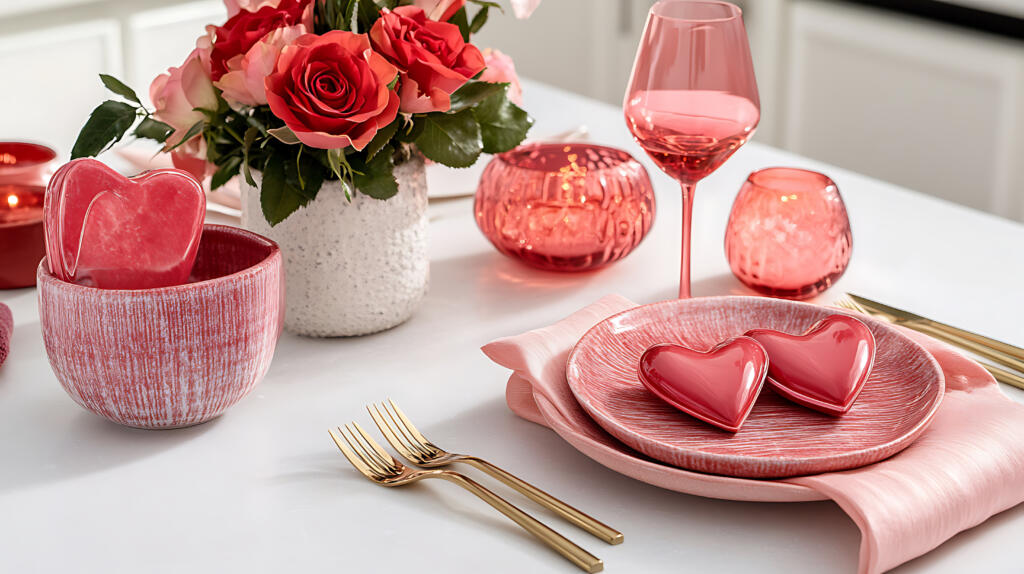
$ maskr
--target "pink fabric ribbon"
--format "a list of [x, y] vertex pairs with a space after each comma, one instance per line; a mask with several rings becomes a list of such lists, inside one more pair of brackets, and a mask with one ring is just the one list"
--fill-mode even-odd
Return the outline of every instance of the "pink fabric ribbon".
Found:
[[[854, 470], [785, 479], [780, 482], [809, 487], [834, 500], [854, 521], [862, 532], [859, 573], [870, 574], [886, 571], [937, 547], [952, 536], [1024, 501], [1024, 411], [1024, 407], [1001, 394], [994, 379], [978, 365], [945, 345], [908, 330], [906, 334], [922, 344], [938, 361], [946, 377], [946, 394], [938, 413], [927, 431], [910, 448], [887, 460]], [[581, 433], [594, 437], [594, 424], [585, 417], [568, 388], [563, 369], [568, 352], [585, 331], [604, 318], [636, 305], [623, 297], [609, 296], [550, 326], [494, 341], [482, 349], [492, 360], [514, 371], [505, 390], [508, 404], [518, 416], [545, 426], [550, 426], [536, 403], [535, 394], [555, 408], [564, 419], [555, 424], [568, 424]], [[651, 483], [666, 486], [666, 475], [653, 464], [648, 474]], [[597, 441], [607, 444], [611, 437], [600, 437]], [[603, 453], [611, 457], [622, 453]]]
[[13, 330], [13, 316], [8, 306], [0, 302], [0, 365], [2, 365], [9, 354], [10, 344], [10, 340]]

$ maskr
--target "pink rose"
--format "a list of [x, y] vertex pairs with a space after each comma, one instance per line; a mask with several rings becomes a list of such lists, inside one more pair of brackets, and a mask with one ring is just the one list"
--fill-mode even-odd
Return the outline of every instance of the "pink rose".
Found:
[[264, 81], [267, 76], [274, 71], [280, 52], [284, 47], [293, 43], [300, 36], [306, 33], [305, 25], [299, 25], [282, 28], [272, 31], [259, 41], [243, 55], [237, 56], [226, 62], [228, 70], [214, 85], [222, 90], [224, 98], [234, 107], [243, 106], [255, 106], [267, 104], [266, 91]]
[[400, 69], [401, 75], [399, 91], [401, 99], [401, 111], [409, 113], [422, 113], [450, 110], [450, 95], [485, 68], [483, 57], [477, 47], [465, 43], [457, 25], [429, 20], [423, 10], [414, 6], [401, 6], [392, 11], [384, 10], [369, 32], [369, 37], [374, 49]]
[[466, 0], [414, 0], [413, 5], [423, 10], [429, 19], [437, 21], [447, 22], [458, 10], [464, 6]]
[[268, 6], [276, 9], [282, 0], [224, 0], [227, 12], [229, 18], [233, 17], [241, 11], [256, 12], [261, 8]]
[[278, 29], [302, 24], [307, 31], [312, 30], [315, 3], [311, 0], [280, 0], [274, 5], [264, 5], [254, 12], [243, 10], [231, 17], [221, 26], [213, 28], [213, 42], [211, 56], [211, 77], [216, 81], [230, 71], [229, 62], [239, 63], [239, 58], [243, 56], [256, 44]]
[[189, 128], [205, 118], [196, 108], [215, 110], [218, 104], [217, 94], [211, 81], [208, 60], [204, 64], [204, 51], [200, 40], [200, 47], [192, 51], [180, 67], [170, 67], [167, 72], [154, 79], [150, 87], [150, 98], [155, 108], [154, 116], [159, 120], [171, 126], [175, 130], [164, 144], [169, 147], [178, 144]]
[[390, 86], [398, 76], [398, 70], [380, 55], [372, 50], [367, 36], [344, 31], [330, 31], [322, 35], [306, 34], [282, 50], [275, 71], [265, 78], [266, 95], [271, 111], [291, 129], [303, 144], [322, 149], [336, 149], [350, 146], [361, 151], [380, 129], [391, 123], [398, 115], [399, 97]]
[[488, 49], [482, 51], [486, 67], [479, 79], [484, 82], [497, 83], [510, 83], [507, 94], [512, 103], [522, 106], [522, 91], [513, 60], [505, 54], [497, 50]]

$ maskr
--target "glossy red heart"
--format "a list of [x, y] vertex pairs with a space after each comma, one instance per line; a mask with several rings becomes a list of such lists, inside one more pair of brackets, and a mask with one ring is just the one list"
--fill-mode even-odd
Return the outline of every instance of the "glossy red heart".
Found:
[[833, 416], [842, 415], [850, 409], [862, 390], [872, 367], [875, 354], [875, 341], [870, 329], [857, 319], [843, 315], [832, 315], [816, 323], [803, 335], [794, 335], [766, 329], [748, 331], [745, 335], [758, 341], [767, 351], [770, 361], [768, 382], [776, 392], [797, 403]]
[[762, 387], [768, 367], [768, 356], [760, 344], [748, 337], [737, 337], [723, 342], [705, 353], [673, 344], [658, 344], [647, 349], [640, 359], [639, 378], [643, 385], [661, 399], [690, 415], [727, 431], [737, 432], [749, 414]]
[[196, 256], [205, 210], [205, 195], [199, 182], [187, 172], [175, 169], [153, 170], [128, 179], [95, 159], [78, 159], [67, 164], [55, 173], [48, 186], [44, 208], [44, 219], [48, 262], [52, 273], [63, 280], [102, 288], [119, 289], [139, 289], [174, 285], [186, 283]]

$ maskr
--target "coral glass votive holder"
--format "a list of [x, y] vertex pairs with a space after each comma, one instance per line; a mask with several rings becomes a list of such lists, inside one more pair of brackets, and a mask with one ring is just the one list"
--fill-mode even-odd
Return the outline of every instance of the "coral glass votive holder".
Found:
[[0, 289], [30, 287], [36, 284], [36, 267], [45, 254], [43, 215], [45, 188], [37, 185], [7, 184], [0, 183]]
[[538, 268], [557, 271], [583, 271], [597, 268], [625, 257], [643, 240], [652, 225], [655, 213], [654, 193], [646, 169], [625, 151], [587, 143], [534, 143], [495, 156], [483, 173], [476, 195], [474, 209], [477, 225], [499, 252]]
[[735, 199], [728, 221], [725, 237], [725, 251], [732, 271], [744, 284], [765, 295], [795, 299], [811, 298], [829, 288], [846, 271], [852, 252], [852, 233], [846, 209], [836, 184], [824, 174], [796, 168], [772, 167], [752, 172]]

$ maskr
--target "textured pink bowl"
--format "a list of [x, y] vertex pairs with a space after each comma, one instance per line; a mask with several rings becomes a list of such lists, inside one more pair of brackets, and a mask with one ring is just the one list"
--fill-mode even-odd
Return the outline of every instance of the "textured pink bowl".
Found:
[[245, 396], [265, 374], [271, 361], [283, 320], [282, 255], [277, 245], [264, 237], [229, 226], [205, 225], [189, 284], [142, 290], [97, 289], [65, 282], [52, 275], [44, 259], [37, 270], [40, 321], [47, 354], [55, 374], [69, 395], [84, 408], [119, 424], [148, 429], [178, 428], [210, 421]]

